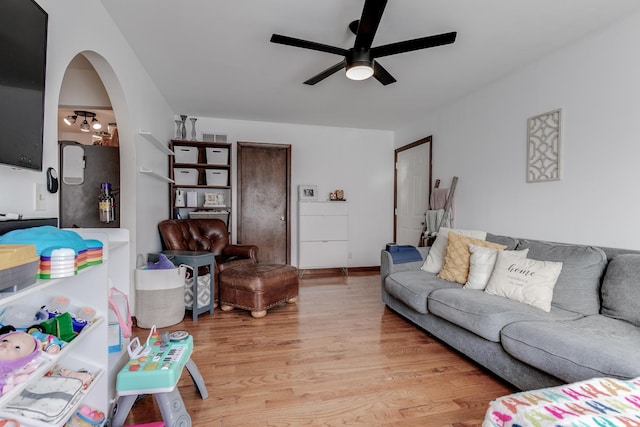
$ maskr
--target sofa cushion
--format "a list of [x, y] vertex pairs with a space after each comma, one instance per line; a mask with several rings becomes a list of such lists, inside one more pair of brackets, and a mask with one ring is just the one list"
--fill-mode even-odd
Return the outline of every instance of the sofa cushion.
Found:
[[520, 257], [517, 252], [509, 251], [502, 251], [497, 254], [495, 267], [485, 289], [486, 293], [507, 298], [533, 306], [545, 311], [550, 312], [554, 286], [562, 269], [562, 262], [542, 261]]
[[624, 320], [640, 327], [640, 313], [638, 306], [640, 299], [640, 254], [622, 254], [615, 256], [608, 264], [601, 290], [602, 300], [601, 314], [614, 318]]
[[454, 232], [449, 232], [448, 237], [448, 241], [444, 261], [442, 268], [438, 274], [438, 277], [447, 280], [456, 282], [460, 284], [465, 284], [469, 273], [471, 252], [469, 246], [473, 245], [487, 248], [500, 249], [504, 249], [506, 246], [458, 234]]
[[429, 296], [427, 307], [429, 312], [466, 329], [485, 339], [495, 342], [499, 342], [501, 329], [510, 323], [523, 320], [564, 319], [578, 318], [579, 314], [560, 309], [554, 308], [548, 313], [533, 307], [508, 299], [488, 294], [481, 291], [463, 289], [459, 288], [434, 290]]
[[552, 243], [527, 240], [521, 240], [517, 249], [529, 248], [528, 257], [532, 259], [559, 262], [563, 262], [563, 267], [554, 288], [552, 304], [557, 307], [586, 315], [599, 313], [600, 307], [599, 289], [601, 280], [607, 261], [605, 253], [598, 247]]
[[[466, 282], [463, 288], [467, 289], [484, 290], [493, 271], [497, 257], [498, 249], [492, 248], [487, 248], [473, 245], [469, 245], [469, 249], [471, 253], [470, 259], [469, 274]], [[526, 258], [529, 249], [525, 249], [520, 251], [509, 251], [518, 257]]]
[[426, 272], [421, 270], [412, 270], [410, 271], [402, 271], [394, 273], [385, 278], [385, 290], [397, 299], [418, 312], [424, 314], [428, 314], [427, 303], [427, 296], [436, 289], [455, 287], [460, 287], [456, 283], [440, 279], [435, 274]]
[[513, 237], [497, 235], [487, 232], [485, 240], [490, 242], [497, 243], [501, 244], [506, 246], [506, 250], [513, 250], [517, 247], [519, 240]]
[[512, 323], [502, 330], [502, 345], [509, 354], [522, 361], [568, 382], [573, 382], [595, 377], [631, 378], [640, 376], [640, 329], [632, 324], [600, 315], [592, 315], [569, 321], [531, 321]]
[[443, 264], [448, 242], [448, 236], [449, 230], [459, 234], [483, 240], [485, 239], [487, 232], [475, 230], [450, 229], [445, 227], [441, 227], [438, 232], [436, 239], [433, 244], [422, 267], [422, 270], [437, 274], [441, 269]]

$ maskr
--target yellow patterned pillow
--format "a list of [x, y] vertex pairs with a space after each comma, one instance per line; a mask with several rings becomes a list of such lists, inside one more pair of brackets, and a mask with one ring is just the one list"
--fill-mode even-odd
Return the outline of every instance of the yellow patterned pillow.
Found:
[[447, 246], [442, 270], [438, 273], [438, 277], [450, 281], [456, 282], [462, 284], [466, 283], [469, 272], [470, 260], [471, 253], [469, 249], [469, 244], [485, 247], [505, 250], [506, 246], [477, 239], [449, 232]]

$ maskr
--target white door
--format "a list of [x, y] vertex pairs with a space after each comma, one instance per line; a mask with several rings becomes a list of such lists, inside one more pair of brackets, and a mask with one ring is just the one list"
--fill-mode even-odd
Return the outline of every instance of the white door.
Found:
[[396, 236], [395, 240], [398, 245], [419, 245], [429, 201], [431, 181], [431, 136], [410, 145], [411, 148], [397, 150], [396, 155]]

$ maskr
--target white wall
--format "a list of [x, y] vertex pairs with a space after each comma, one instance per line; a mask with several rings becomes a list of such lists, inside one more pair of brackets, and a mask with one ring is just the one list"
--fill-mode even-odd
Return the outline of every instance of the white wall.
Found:
[[[229, 142], [233, 142], [232, 161], [236, 165], [236, 141], [288, 144], [292, 145], [292, 192], [291, 196], [292, 264], [297, 266], [297, 187], [301, 184], [318, 186], [319, 200], [327, 200], [330, 192], [344, 188], [346, 198], [349, 203], [349, 236], [351, 257], [348, 267], [377, 266], [380, 262], [380, 251], [393, 237], [393, 136], [392, 132], [369, 130], [233, 120], [209, 118], [199, 118], [196, 124], [198, 139], [202, 140], [202, 133], [227, 134]], [[237, 198], [234, 190], [233, 198], [234, 208]], [[235, 173], [233, 173], [233, 184], [235, 189]], [[234, 217], [232, 224], [237, 224]], [[189, 125], [188, 134], [192, 131]]]
[[[636, 223], [640, 215], [640, 199], [636, 196], [640, 175], [638, 160], [640, 156], [640, 54], [636, 46], [640, 37], [640, 15], [635, 15], [558, 52], [427, 116], [424, 120], [396, 133], [396, 141], [413, 138], [417, 134], [424, 134], [424, 123], [428, 123], [434, 136], [434, 176], [448, 183], [453, 175], [461, 177], [456, 191], [457, 227], [484, 229], [496, 233], [558, 241], [640, 249], [640, 228]], [[561, 181], [529, 184], [525, 182], [527, 118], [558, 108], [564, 109], [561, 171]]]
[[73, 107], [102, 108], [111, 109], [111, 102], [102, 82], [93, 69], [68, 68], [65, 73], [60, 91], [59, 104], [61, 106]]

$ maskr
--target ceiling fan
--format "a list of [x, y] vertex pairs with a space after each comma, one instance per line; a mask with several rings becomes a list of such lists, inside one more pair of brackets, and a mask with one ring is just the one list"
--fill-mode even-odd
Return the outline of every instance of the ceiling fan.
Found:
[[349, 28], [356, 36], [354, 47], [346, 49], [277, 34], [273, 34], [270, 40], [271, 42], [344, 56], [343, 60], [305, 81], [304, 84], [313, 85], [321, 81], [342, 69], [346, 68], [346, 76], [353, 80], [363, 80], [373, 76], [382, 84], [386, 85], [396, 82], [395, 78], [374, 59], [386, 56], [454, 43], [457, 33], [453, 32], [398, 42], [380, 46], [371, 47], [376, 32], [388, 0], [365, 0], [361, 18], [350, 23]]

